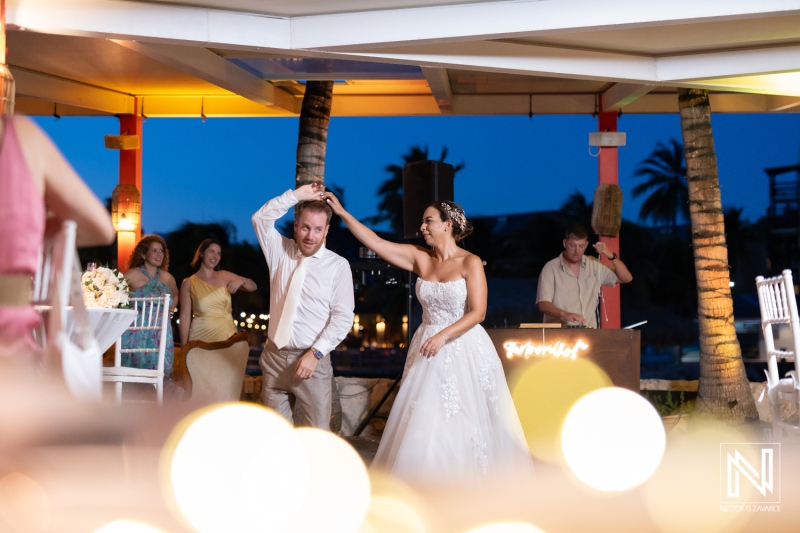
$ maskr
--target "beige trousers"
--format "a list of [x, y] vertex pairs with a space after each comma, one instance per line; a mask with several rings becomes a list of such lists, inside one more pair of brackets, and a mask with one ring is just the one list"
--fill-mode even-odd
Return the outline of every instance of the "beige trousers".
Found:
[[[262, 400], [264, 405], [274, 410], [291, 422], [299, 426], [310, 426], [326, 430], [330, 429], [332, 394], [331, 386], [332, 380], [332, 367], [328, 356], [318, 361], [317, 367], [311, 377], [304, 381], [294, 376], [298, 359], [308, 350], [279, 349], [269, 340], [259, 360], [262, 373]], [[293, 416], [295, 402], [299, 402], [303, 415], [303, 420], [294, 421]]]

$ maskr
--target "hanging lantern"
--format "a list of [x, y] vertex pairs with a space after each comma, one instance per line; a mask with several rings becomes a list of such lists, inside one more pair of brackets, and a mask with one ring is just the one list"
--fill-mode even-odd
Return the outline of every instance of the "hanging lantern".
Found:
[[620, 229], [622, 220], [621, 214], [623, 195], [620, 187], [616, 184], [599, 184], [594, 195], [594, 202], [591, 223], [592, 228], [596, 234], [601, 235], [615, 237], [618, 233]]
[[127, 184], [118, 184], [115, 188], [112, 195], [112, 222], [116, 231], [119, 232], [125, 231], [130, 232], [134, 232], [138, 230], [140, 223], [140, 219], [141, 199], [140, 194], [136, 186]]

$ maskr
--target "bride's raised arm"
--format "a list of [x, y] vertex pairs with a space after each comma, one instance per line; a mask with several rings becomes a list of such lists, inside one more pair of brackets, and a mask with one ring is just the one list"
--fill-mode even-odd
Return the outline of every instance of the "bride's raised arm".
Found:
[[343, 208], [336, 196], [329, 192], [325, 192], [326, 201], [334, 213], [341, 217], [344, 223], [357, 239], [383, 259], [394, 266], [410, 271], [416, 271], [417, 256], [426, 253], [420, 248], [413, 245], [396, 243], [383, 239], [359, 221]]

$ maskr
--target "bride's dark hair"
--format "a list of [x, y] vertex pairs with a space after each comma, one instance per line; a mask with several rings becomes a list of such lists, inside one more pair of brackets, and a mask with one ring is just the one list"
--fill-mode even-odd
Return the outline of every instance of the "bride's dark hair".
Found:
[[473, 232], [473, 225], [466, 219], [463, 208], [457, 203], [450, 201], [437, 201], [428, 205], [426, 208], [433, 207], [438, 211], [443, 222], [452, 221], [453, 236], [457, 243]]

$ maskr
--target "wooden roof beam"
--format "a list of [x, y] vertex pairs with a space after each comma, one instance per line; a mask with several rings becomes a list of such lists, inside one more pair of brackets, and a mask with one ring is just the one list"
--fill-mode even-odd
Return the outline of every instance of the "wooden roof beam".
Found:
[[448, 74], [446, 68], [425, 67], [421, 67], [422, 71], [435, 99], [440, 111], [447, 113], [451, 111], [452, 91]]
[[616, 83], [602, 94], [602, 111], [617, 111], [632, 103], [652, 90], [656, 87], [652, 85], [640, 85], [634, 84]]
[[20, 96], [50, 101], [55, 103], [78, 107], [110, 114], [126, 114], [135, 112], [135, 98], [130, 95], [69, 80], [10, 65], [10, 69], [15, 81], [15, 93]]
[[156, 43], [143, 43], [132, 41], [115, 40], [113, 42], [160, 62], [265, 106], [275, 108], [295, 114], [299, 114], [301, 104], [299, 100], [282, 89], [278, 88], [209, 50], [201, 47], [162, 44]]

